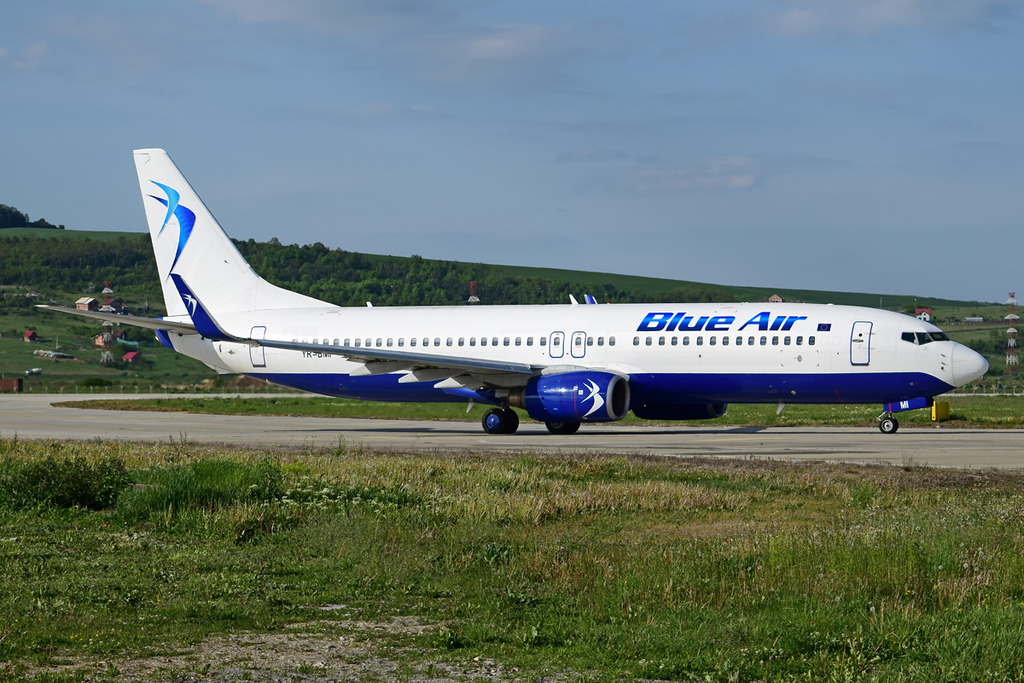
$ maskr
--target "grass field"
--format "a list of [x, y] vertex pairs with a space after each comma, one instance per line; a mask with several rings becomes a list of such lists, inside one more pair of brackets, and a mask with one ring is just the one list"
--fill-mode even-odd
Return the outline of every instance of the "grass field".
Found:
[[[408, 456], [348, 449], [271, 451], [217, 449], [180, 442], [151, 445], [115, 443], [0, 442], [0, 676], [4, 680], [119, 680], [143, 661], [165, 661], [154, 680], [212, 679], [230, 667], [240, 678], [270, 679], [242, 644], [232, 660], [173, 660], [172, 655], [230, 633], [257, 644], [277, 634], [328, 633], [398, 660], [395, 678], [424, 680], [432, 670], [468, 670], [483, 657], [520, 681], [555, 675], [556, 680], [865, 681], [1004, 681], [1024, 678], [1024, 478], [1021, 474], [858, 466], [598, 457]], [[274, 670], [287, 680], [322, 680], [340, 665], [325, 648], [323, 669]], [[405, 619], [419, 628], [383, 630], [373, 626]], [[355, 680], [383, 680], [366, 671]], [[109, 490], [123, 491], [111, 504]]]
[[[0, 373], [5, 378], [22, 377], [25, 391], [40, 392], [73, 392], [78, 388], [88, 391], [89, 386], [147, 390], [151, 387], [196, 385], [216, 377], [216, 373], [197, 361], [155, 344], [148, 332], [137, 337], [142, 340], [140, 347], [118, 344], [111, 349], [115, 362], [106, 366], [100, 362], [102, 350], [94, 344], [94, 337], [102, 332], [100, 325], [71, 316], [34, 309], [25, 312], [9, 313], [0, 317]], [[74, 356], [75, 360], [53, 360], [33, 355], [38, 350], [54, 350]], [[129, 366], [120, 360], [128, 351], [141, 351], [142, 357], [141, 365]], [[21, 335], [28, 329], [36, 330], [41, 340], [37, 343], [25, 343]], [[41, 375], [25, 375], [25, 370], [41, 368]]]
[[[312, 396], [286, 396], [259, 398], [190, 397], [159, 399], [96, 399], [63, 402], [62, 405], [93, 408], [222, 414], [303, 416], [474, 421], [481, 420], [484, 408], [478, 407], [468, 413], [464, 403], [395, 403], [360, 401]], [[774, 427], [817, 425], [826, 426], [874, 426], [881, 409], [874, 405], [789, 405], [779, 415], [775, 405], [730, 405], [725, 416], [707, 423], [719, 425], [746, 425]], [[1024, 396], [990, 396], [950, 395], [939, 399], [951, 402], [951, 419], [943, 424], [944, 428], [980, 427], [989, 428], [1024, 428]], [[902, 425], [932, 424], [930, 410], [914, 410], [898, 414]], [[622, 423], [652, 423], [630, 415]], [[519, 409], [520, 419], [527, 420], [526, 412]]]

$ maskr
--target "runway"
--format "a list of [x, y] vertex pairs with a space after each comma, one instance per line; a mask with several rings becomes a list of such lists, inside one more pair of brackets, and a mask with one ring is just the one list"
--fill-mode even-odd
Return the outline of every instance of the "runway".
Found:
[[[81, 398], [67, 395], [20, 394], [0, 396], [0, 434], [2, 438], [70, 440], [181, 441], [259, 446], [333, 447], [343, 440], [346, 445], [386, 450], [466, 453], [494, 451], [507, 452], [643, 454], [670, 457], [770, 458], [784, 460], [814, 460], [969, 468], [1024, 469], [1024, 430], [960, 430], [937, 427], [902, 428], [895, 435], [885, 435], [872, 428], [755, 428], [683, 423], [673, 427], [613, 424], [585, 425], [573, 436], [553, 436], [540, 423], [524, 422], [515, 435], [486, 436], [477, 422], [456, 422], [331, 418], [238, 416], [112, 411], [57, 407], [51, 403]], [[136, 395], [109, 395], [102, 398], [140, 398]]]

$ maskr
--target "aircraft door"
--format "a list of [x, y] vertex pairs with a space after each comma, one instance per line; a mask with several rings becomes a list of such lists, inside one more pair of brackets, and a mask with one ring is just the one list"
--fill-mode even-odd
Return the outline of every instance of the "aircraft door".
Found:
[[559, 331], [560, 332], [551, 332], [549, 339], [549, 356], [552, 358], [561, 358], [564, 354], [564, 333]]
[[573, 358], [584, 358], [586, 351], [586, 333], [581, 331], [572, 332], [570, 343], [570, 353]]
[[[258, 346], [250, 346], [249, 350], [251, 363], [254, 368], [261, 367], [265, 367], [265, 348], [262, 345]], [[251, 330], [250, 337], [255, 340], [264, 340], [266, 331], [266, 326], [254, 326]]]
[[851, 364], [865, 366], [870, 364], [870, 343], [872, 324], [870, 321], [859, 321], [854, 323], [852, 330], [850, 353]]

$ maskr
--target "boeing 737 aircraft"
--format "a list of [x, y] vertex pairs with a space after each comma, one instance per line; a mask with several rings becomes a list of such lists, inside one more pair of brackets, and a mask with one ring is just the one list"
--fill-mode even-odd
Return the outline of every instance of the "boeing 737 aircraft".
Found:
[[948, 339], [938, 327], [905, 315], [868, 308], [830, 305], [745, 303], [706, 304], [543, 305], [448, 307], [340, 307], [271, 285], [253, 271], [164, 150], [142, 148], [134, 156], [167, 311], [166, 318], [142, 318], [47, 306], [74, 314], [154, 329], [162, 345], [195, 358], [222, 373], [238, 373], [287, 387], [332, 396], [372, 400], [471, 402], [494, 406], [481, 419], [487, 434], [515, 433], [519, 424], [518, 407], [556, 434], [574, 434], [582, 423], [622, 420], [629, 411], [646, 420], [694, 420], [723, 416], [728, 403], [788, 404], [882, 404], [880, 431], [892, 434], [899, 427], [893, 413], [930, 406], [934, 397], [983, 376], [989, 363], [975, 351]]

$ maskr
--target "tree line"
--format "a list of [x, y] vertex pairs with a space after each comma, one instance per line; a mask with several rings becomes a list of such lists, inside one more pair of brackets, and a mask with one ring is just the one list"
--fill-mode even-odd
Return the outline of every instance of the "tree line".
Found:
[[44, 219], [39, 219], [31, 222], [28, 215], [11, 206], [4, 204], [0, 204], [0, 229], [11, 228], [32, 227], [30, 228], [64, 229], [63, 225], [57, 226], [50, 223]]

